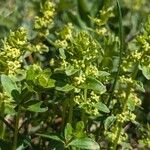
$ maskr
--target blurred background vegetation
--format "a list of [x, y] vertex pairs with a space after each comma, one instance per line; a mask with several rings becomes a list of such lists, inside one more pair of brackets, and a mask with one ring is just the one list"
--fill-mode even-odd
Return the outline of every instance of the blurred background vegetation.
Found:
[[[109, 5], [115, 1], [107, 0], [53, 0], [56, 4], [57, 11], [57, 16], [56, 21], [58, 26], [62, 26], [62, 25], [67, 23], [68, 22], [73, 22], [78, 28], [92, 27], [92, 23], [90, 20], [89, 16], [95, 17], [99, 15], [99, 12], [102, 8], [105, 2]], [[20, 25], [27, 26], [29, 29], [33, 21], [35, 15], [39, 14], [40, 7], [40, 3], [44, 1], [45, 0], [28, 0], [24, 1], [18, 0], [1, 0], [0, 3], [0, 36], [1, 38], [7, 35], [7, 34], [10, 30], [14, 30], [18, 28]], [[125, 33], [128, 37], [137, 33], [140, 29], [142, 25], [147, 19], [147, 17], [150, 12], [150, 1], [148, 0], [133, 0], [135, 1], [127, 0], [120, 0], [122, 8], [123, 18], [123, 22], [125, 30]], [[116, 25], [117, 24], [117, 14], [116, 15], [115, 13], [116, 17], [111, 18], [108, 25], [109, 25], [111, 29], [115, 31]]]

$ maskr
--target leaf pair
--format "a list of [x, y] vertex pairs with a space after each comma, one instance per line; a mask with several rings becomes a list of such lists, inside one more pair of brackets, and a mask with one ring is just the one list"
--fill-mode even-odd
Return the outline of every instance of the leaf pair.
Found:
[[59, 137], [55, 135], [38, 134], [36, 134], [42, 137], [57, 141], [63, 143], [63, 144], [65, 148], [72, 147], [72, 148], [74, 147], [82, 149], [93, 150], [99, 150], [100, 148], [98, 144], [99, 143], [97, 143], [92, 139], [87, 136], [87, 135], [81, 133], [84, 132], [84, 123], [81, 121], [77, 123], [75, 131], [73, 129], [70, 123], [67, 123], [66, 128], [65, 126], [64, 136], [64, 140]]

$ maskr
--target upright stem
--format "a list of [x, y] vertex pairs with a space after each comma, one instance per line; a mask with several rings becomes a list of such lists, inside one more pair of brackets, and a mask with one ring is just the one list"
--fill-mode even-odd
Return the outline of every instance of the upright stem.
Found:
[[117, 2], [117, 7], [119, 15], [119, 33], [120, 45], [119, 50], [120, 48], [119, 53], [119, 62], [117, 71], [114, 81], [113, 86], [112, 84], [110, 95], [108, 99], [107, 104], [109, 106], [111, 100], [114, 94], [114, 91], [116, 86], [120, 71], [122, 60], [122, 56], [124, 48], [124, 43], [123, 30], [122, 19], [122, 15], [120, 5], [118, 0], [116, 0]]
[[67, 99], [63, 102], [62, 107], [63, 107], [62, 110], [63, 108], [62, 113], [62, 127], [61, 128], [63, 132], [64, 129], [65, 122], [66, 116], [66, 110], [68, 101], [67, 103], [67, 100], [69, 99]]
[[[114, 144], [112, 150], [116, 150], [117, 148], [118, 143], [121, 133], [122, 127], [124, 122], [117, 122], [116, 127], [118, 127], [117, 133], [116, 134], [116, 138], [114, 142]], [[127, 102], [130, 94], [130, 90], [129, 88], [126, 94], [125, 102], [123, 107], [122, 111], [123, 113], [126, 109]]]
[[71, 125], [72, 123], [73, 111], [73, 104], [71, 102], [69, 110], [69, 116], [68, 121]]
[[[86, 123], [86, 115], [84, 111], [82, 111], [81, 119], [84, 123], [85, 125]], [[84, 89], [84, 101], [87, 101], [87, 89]]]
[[[1, 139], [3, 139], [5, 132], [5, 125], [1, 120], [0, 118], [0, 120], [1, 121], [0, 124], [0, 135]], [[4, 101], [0, 100], [2, 101], [0, 109], [1, 116], [0, 117], [1, 118], [4, 118], [4, 112], [5, 106], [4, 105]]]
[[73, 102], [74, 93], [71, 93], [70, 99], [68, 104], [70, 108], [69, 109], [69, 116], [68, 121], [71, 125], [73, 117], [73, 113], [74, 101]]
[[19, 122], [20, 114], [20, 107], [18, 106], [16, 117], [15, 124], [15, 130], [14, 135], [13, 146], [12, 150], [16, 150], [17, 146], [18, 136]]

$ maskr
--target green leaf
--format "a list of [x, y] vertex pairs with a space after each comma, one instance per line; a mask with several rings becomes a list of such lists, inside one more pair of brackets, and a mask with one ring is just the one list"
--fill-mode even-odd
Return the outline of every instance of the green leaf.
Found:
[[57, 82], [53, 79], [49, 79], [47, 85], [46, 89], [47, 88], [51, 88], [55, 87], [55, 82]]
[[39, 74], [40, 71], [39, 70], [35, 70], [33, 67], [32, 65], [27, 71], [26, 81], [27, 80], [35, 81], [35, 79], [36, 79], [38, 74]]
[[77, 121], [76, 127], [75, 134], [74, 134], [76, 138], [82, 138], [86, 136], [84, 131], [85, 125], [84, 127], [84, 122], [83, 121], [79, 121], [78, 123]]
[[150, 67], [146, 66], [140, 66], [140, 70], [141, 69], [144, 76], [147, 80], [150, 80]]
[[11, 95], [16, 102], [19, 103], [19, 101], [23, 100], [21, 98], [21, 97], [20, 93], [16, 90], [12, 90]]
[[39, 85], [43, 87], [44, 88], [51, 88], [55, 87], [55, 80], [53, 79], [48, 79], [46, 76], [40, 75], [38, 78]]
[[55, 80], [53, 79], [48, 78], [50, 77], [50, 74], [46, 74], [49, 73], [44, 70], [44, 72], [38, 76], [38, 84], [43, 87], [46, 88], [51, 88], [55, 86]]
[[42, 101], [35, 104], [31, 105], [26, 109], [33, 112], [44, 112], [48, 110], [47, 106], [46, 108], [41, 108]]
[[47, 87], [47, 85], [48, 81], [46, 80], [48, 80], [47, 77], [43, 76], [45, 75], [40, 75], [39, 77], [38, 75], [38, 80], [39, 84], [43, 87]]
[[12, 96], [12, 91], [19, 91], [19, 90], [15, 82], [16, 81], [14, 81], [8, 76], [3, 74], [2, 76], [1, 74], [1, 82], [4, 89], [9, 96]]
[[83, 121], [79, 121], [78, 123], [77, 121], [76, 127], [76, 131], [83, 131], [84, 129], [84, 122]]
[[68, 92], [74, 89], [74, 86], [67, 84], [65, 86], [61, 87], [56, 87], [56, 90], [66, 92]]
[[142, 92], [145, 92], [145, 90], [142, 82], [140, 81], [135, 81], [135, 89]]
[[96, 79], [92, 77], [88, 77], [85, 84], [81, 85], [81, 88], [90, 89], [100, 93], [101, 94], [105, 93], [106, 92], [106, 88], [101, 82]]
[[78, 1], [78, 6], [79, 14], [80, 18], [89, 25], [90, 24], [90, 20], [88, 16], [92, 15], [90, 13], [93, 11], [90, 11], [92, 5], [91, 1], [83, 0], [78, 0], [77, 3]]
[[94, 140], [87, 137], [86, 138], [76, 139], [69, 143], [69, 146], [72, 146], [83, 149], [96, 150], [100, 150], [100, 148], [98, 144], [98, 142], [97, 144]]
[[62, 139], [55, 135], [51, 135], [41, 134], [35, 134], [41, 137], [47, 138], [53, 140], [63, 143], [64, 143]]
[[70, 123], [67, 123], [66, 127], [65, 128], [64, 134], [66, 142], [67, 141], [69, 141], [72, 137], [73, 128], [72, 127]]
[[79, 69], [75, 69], [74, 67], [70, 65], [70, 66], [67, 67], [65, 72], [67, 76], [70, 76], [74, 74], [79, 71]]
[[105, 77], [110, 76], [110, 73], [109, 73], [105, 71], [99, 71], [99, 76], [101, 77]]
[[134, 100], [132, 98], [128, 98], [127, 104], [128, 108], [130, 111], [134, 111], [135, 109], [135, 105], [136, 105]]
[[64, 49], [60, 48], [59, 51], [60, 54], [63, 59], [66, 59], [66, 55], [65, 54]]
[[21, 93], [20, 98], [22, 102], [29, 100], [33, 95], [32, 91], [31, 93], [26, 87], [25, 89], [23, 89]]
[[15, 150], [25, 150], [25, 146], [22, 144]]
[[104, 123], [104, 126], [107, 131], [111, 126], [112, 126], [116, 119], [117, 118], [113, 115], [108, 117], [107, 118]]
[[93, 106], [95, 107], [100, 111], [106, 113], [110, 113], [110, 111], [106, 105], [104, 103], [100, 102], [95, 105]]

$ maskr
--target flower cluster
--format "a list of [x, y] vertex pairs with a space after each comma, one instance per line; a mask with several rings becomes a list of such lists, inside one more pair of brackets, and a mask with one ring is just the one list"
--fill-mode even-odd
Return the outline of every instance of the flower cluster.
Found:
[[27, 34], [26, 30], [22, 27], [20, 28], [15, 32], [10, 32], [10, 35], [6, 38], [3, 40], [3, 47], [1, 53], [0, 51], [0, 56], [2, 60], [3, 61], [4, 61], [6, 66], [5, 66], [7, 69], [8, 74], [15, 74], [21, 67], [21, 60], [20, 58], [25, 51], [27, 47]]
[[[112, 127], [112, 132], [106, 130], [105, 129], [104, 134], [108, 140], [109, 139], [113, 144], [115, 142], [117, 131], [118, 133], [119, 127], [114, 128], [116, 127]], [[124, 129], [122, 129], [121, 132], [121, 134], [119, 138], [118, 143], [121, 144], [121, 142], [126, 141], [128, 139], [128, 135], [124, 132]]]
[[12, 114], [16, 111], [14, 111], [15, 104], [14, 106], [12, 98], [9, 97], [6, 93], [7, 92], [0, 92], [0, 106], [6, 105], [3, 107], [7, 108], [4, 110], [4, 115], [5, 113], [8, 114]]
[[74, 29], [73, 25], [70, 23], [68, 23], [68, 24], [64, 26], [62, 30], [58, 33], [57, 34], [60, 38], [61, 39], [57, 39], [55, 42], [55, 43], [59, 49], [60, 48], [67, 49], [68, 45], [68, 43], [72, 38], [73, 29]]
[[54, 3], [51, 2], [47, 0], [42, 6], [41, 4], [41, 16], [36, 16], [35, 19], [34, 27], [37, 31], [38, 30], [44, 34], [48, 35], [48, 28], [52, 26], [55, 13]]
[[98, 115], [99, 113], [98, 109], [94, 106], [99, 102], [99, 95], [94, 92], [94, 90], [88, 90], [86, 94], [88, 98], [85, 98], [84, 93], [84, 89], [80, 87], [85, 84], [87, 84], [86, 81], [89, 76], [93, 77], [98, 80], [99, 74], [99, 70], [97, 66], [97, 61], [99, 57], [103, 55], [102, 49], [100, 44], [96, 40], [92, 38], [88, 32], [83, 31], [77, 32], [72, 25], [72, 24], [68, 23], [57, 35], [61, 38], [55, 41], [56, 46], [59, 48], [60, 56], [61, 60], [62, 58], [62, 62], [60, 66], [61, 69], [64, 70], [67, 75], [70, 76], [72, 83], [75, 87], [75, 91], [76, 95], [74, 98], [75, 103], [87, 113], [90, 115]]
[[85, 99], [83, 95], [78, 95], [74, 97], [74, 100], [79, 106], [81, 108], [88, 114], [92, 116], [100, 115], [99, 114], [99, 110], [95, 107], [95, 103], [96, 104], [99, 102], [100, 96], [95, 93], [93, 92], [95, 91], [91, 91], [89, 96], [87, 96], [89, 97]]
[[91, 18], [94, 23], [98, 26], [102, 26], [106, 24], [109, 18], [113, 17], [114, 16], [113, 11], [113, 7], [107, 7], [109, 8], [104, 7], [103, 8], [100, 12], [100, 18]]
[[[148, 20], [148, 21], [145, 25], [143, 31], [143, 33], [137, 36], [136, 40], [131, 41], [129, 44], [129, 53], [127, 57], [123, 59], [122, 68], [124, 72], [135, 72], [135, 70], [139, 69], [142, 70], [143, 75], [148, 79], [150, 79], [150, 77], [147, 72], [150, 68], [149, 63], [150, 65], [150, 16]], [[137, 67], [138, 65], [138, 68]]]

